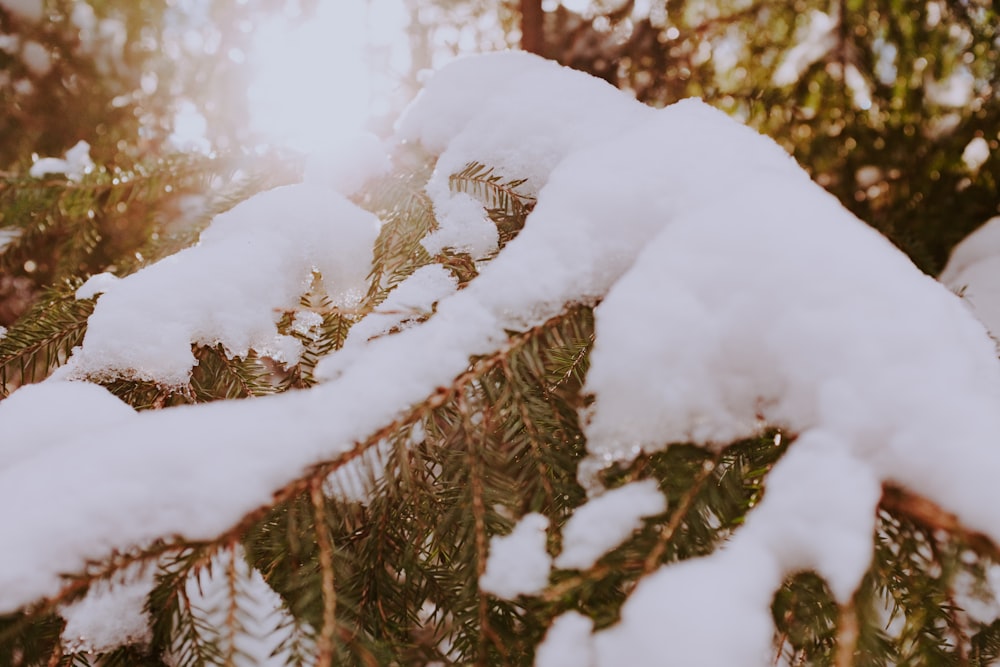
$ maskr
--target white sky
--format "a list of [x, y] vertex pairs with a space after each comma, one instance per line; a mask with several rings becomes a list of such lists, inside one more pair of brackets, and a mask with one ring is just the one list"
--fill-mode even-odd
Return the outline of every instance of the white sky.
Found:
[[378, 0], [369, 4], [363, 0], [342, 0], [320, 3], [315, 17], [301, 23], [280, 16], [258, 28], [254, 48], [249, 58], [257, 73], [249, 93], [253, 128], [273, 142], [306, 152], [338, 144], [359, 132], [374, 109], [377, 97], [385, 94], [386, 77], [374, 74], [366, 56], [367, 47], [405, 41], [406, 14], [401, 0]]

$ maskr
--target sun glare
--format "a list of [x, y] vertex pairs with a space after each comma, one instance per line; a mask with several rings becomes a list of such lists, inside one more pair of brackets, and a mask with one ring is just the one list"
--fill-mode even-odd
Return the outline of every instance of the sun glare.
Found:
[[249, 91], [250, 113], [253, 128], [270, 143], [309, 153], [324, 150], [350, 139], [361, 132], [367, 118], [371, 115], [377, 77], [367, 61], [368, 47], [372, 42], [395, 38], [404, 39], [405, 20], [401, 0], [393, 0], [371, 3], [361, 0], [320, 1], [315, 16], [305, 20], [280, 16], [258, 28], [253, 51], [250, 56], [256, 75]]

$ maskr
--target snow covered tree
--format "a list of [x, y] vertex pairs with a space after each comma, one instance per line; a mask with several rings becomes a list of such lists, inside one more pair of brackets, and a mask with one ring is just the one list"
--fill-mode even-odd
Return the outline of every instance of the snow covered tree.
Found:
[[[1000, 656], [997, 574], [1000, 371], [994, 342], [962, 301], [821, 189], [778, 145], [694, 99], [656, 110], [590, 76], [528, 54], [506, 53], [459, 61], [436, 73], [388, 139], [363, 136], [305, 164], [247, 157], [160, 157], [122, 170], [70, 144], [12, 171], [0, 195], [4, 271], [46, 271], [45, 292], [0, 338], [0, 665], [501, 664], [575, 665], [990, 664]], [[989, 257], [987, 242], [956, 253], [951, 271], [957, 288]]]

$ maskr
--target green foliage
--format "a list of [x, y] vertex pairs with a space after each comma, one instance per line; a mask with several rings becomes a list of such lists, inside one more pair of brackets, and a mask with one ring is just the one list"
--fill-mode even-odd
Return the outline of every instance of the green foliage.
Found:
[[5, 395], [20, 385], [41, 380], [57, 367], [66, 361], [73, 347], [81, 342], [85, 331], [87, 319], [93, 310], [94, 300], [77, 300], [74, 293], [81, 283], [77, 280], [51, 287], [42, 294], [33, 308], [0, 338], [0, 397]]
[[28, 667], [32, 665], [44, 664], [57, 649], [60, 634], [63, 624], [62, 618], [49, 611], [38, 613], [17, 613], [9, 615], [0, 615], [0, 664], [9, 665], [13, 667]]
[[369, 281], [368, 302], [375, 306], [383, 301], [391, 289], [420, 267], [431, 263], [432, 259], [420, 242], [431, 231], [437, 227], [431, 202], [423, 189], [432, 171], [433, 163], [427, 155], [405, 156], [415, 164], [415, 168], [395, 171], [372, 184], [358, 203], [379, 217], [382, 224], [373, 252], [374, 261]]

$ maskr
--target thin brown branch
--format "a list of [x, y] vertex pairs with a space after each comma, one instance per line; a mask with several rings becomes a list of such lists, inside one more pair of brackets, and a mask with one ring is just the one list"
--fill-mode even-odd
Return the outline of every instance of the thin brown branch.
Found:
[[559, 601], [563, 596], [568, 594], [578, 587], [593, 581], [601, 580], [611, 572], [611, 568], [603, 564], [599, 564], [584, 573], [572, 576], [547, 587], [541, 595], [540, 599], [549, 603]]
[[492, 174], [492, 169], [482, 175], [475, 176], [461, 173], [457, 174], [452, 174], [449, 178], [449, 183], [452, 184], [462, 181], [470, 183], [484, 193], [492, 190], [508, 197], [514, 202], [524, 209], [528, 209], [536, 203], [536, 198], [519, 192], [509, 184], [502, 183], [496, 180], [491, 180], [488, 176]]
[[837, 633], [837, 643], [834, 663], [835, 667], [852, 667], [859, 637], [859, 628], [857, 614], [852, 601], [840, 607], [840, 615]]
[[238, 614], [238, 582], [239, 574], [237, 568], [237, 558], [236, 541], [228, 544], [228, 553], [226, 558], [225, 569], [227, 589], [227, 604], [224, 626], [226, 633], [226, 664], [231, 664], [234, 660], [237, 653], [236, 640], [240, 630], [240, 622]]
[[325, 497], [322, 489], [323, 479], [316, 477], [310, 481], [310, 498], [313, 510], [314, 528], [319, 554], [323, 608], [322, 628], [317, 640], [317, 667], [330, 667], [333, 663], [333, 639], [337, 631], [336, 612], [337, 603], [333, 557], [333, 544], [327, 525], [325, 511]]
[[513, 389], [513, 393], [518, 412], [524, 427], [538, 472], [541, 484], [550, 502], [555, 499], [555, 492], [549, 478], [549, 469], [542, 456], [540, 445], [541, 438], [539, 432], [529, 414], [524, 396], [519, 390], [508, 361], [505, 357], [500, 364], [504, 376], [508, 381]]
[[988, 536], [968, 528], [961, 523], [957, 516], [947, 511], [930, 499], [891, 483], [884, 483], [880, 506], [892, 514], [903, 517], [932, 531], [941, 530], [955, 536], [969, 544], [972, 548], [981, 553], [990, 555], [994, 559], [1000, 560], [1000, 550]]
[[[487, 548], [486, 509], [483, 497], [482, 462], [479, 450], [483, 443], [472, 441], [471, 436], [468, 446], [469, 487], [474, 525], [474, 541], [476, 556], [476, 573], [477, 581], [486, 571]], [[486, 642], [490, 637], [487, 596], [480, 594], [478, 601], [479, 645], [478, 650], [478, 664], [487, 663]], [[475, 430], [464, 394], [460, 393], [457, 397], [459, 411], [462, 418], [463, 430], [468, 438]], [[485, 439], [485, 432], [481, 437]]]
[[776, 643], [776, 652], [772, 663], [772, 667], [779, 667], [785, 644], [788, 638], [787, 633], [783, 632], [778, 637]]
[[682, 498], [667, 524], [661, 528], [656, 543], [647, 556], [644, 563], [643, 574], [647, 575], [659, 566], [664, 553], [675, 533], [687, 517], [697, 496], [701, 491], [704, 485], [720, 463], [723, 451], [719, 451], [711, 460], [706, 461], [691, 486]]

